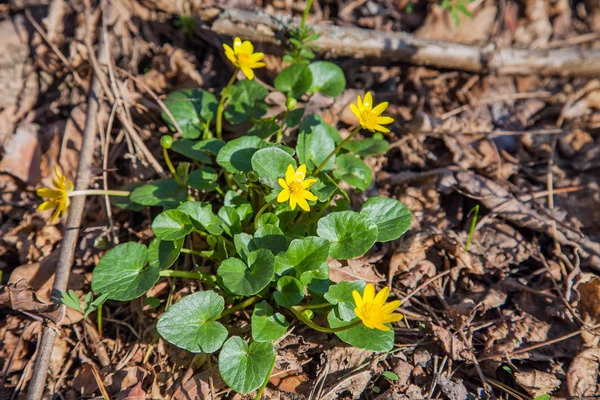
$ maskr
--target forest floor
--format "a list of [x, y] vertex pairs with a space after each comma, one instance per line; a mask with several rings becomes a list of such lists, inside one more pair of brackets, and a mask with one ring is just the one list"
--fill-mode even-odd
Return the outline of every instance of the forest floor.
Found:
[[[277, 363], [264, 395], [269, 398], [310, 399], [530, 399], [547, 393], [557, 398], [599, 398], [600, 358], [600, 288], [600, 82], [579, 70], [556, 76], [542, 72], [517, 75], [449, 67], [440, 53], [441, 67], [415, 65], [410, 59], [340, 56], [324, 47], [319, 57], [338, 63], [347, 75], [347, 90], [335, 100], [315, 95], [305, 106], [345, 133], [354, 120], [347, 106], [368, 90], [380, 101], [390, 101], [389, 114], [396, 119], [388, 136], [390, 152], [366, 159], [375, 175], [368, 191], [351, 193], [357, 204], [373, 194], [398, 199], [414, 213], [411, 229], [399, 240], [383, 244], [345, 265], [330, 265], [338, 280], [363, 280], [390, 286], [399, 299], [418, 289], [401, 307], [406, 318], [395, 327], [396, 351], [383, 355], [349, 347], [335, 337], [299, 327], [277, 344]], [[73, 180], [77, 168], [94, 66], [90, 59], [104, 30], [109, 41], [112, 89], [128, 111], [108, 129], [113, 102], [102, 96], [90, 187], [103, 188], [103, 172], [107, 172], [109, 188], [156, 178], [161, 165], [159, 137], [169, 132], [156, 99], [180, 88], [200, 87], [217, 93], [226, 84], [231, 70], [220, 45], [231, 40], [220, 32], [215, 21], [227, 20], [226, 10], [237, 9], [279, 16], [301, 16], [305, 2], [281, 0], [235, 0], [195, 2], [114, 0], [103, 14], [99, 2], [22, 0], [0, 6], [0, 360], [0, 400], [25, 399], [48, 306], [64, 227], [63, 222], [48, 223], [48, 214], [38, 211], [35, 189], [48, 184], [55, 164]], [[104, 328], [99, 334], [92, 314], [86, 322], [70, 311], [57, 336], [48, 373], [47, 398], [74, 399], [99, 397], [102, 385], [111, 399], [150, 399], [239, 398], [219, 378], [214, 357], [190, 354], [160, 340], [155, 331], [156, 311], [140, 299], [128, 303], [108, 302], [104, 307]], [[448, 40], [477, 48], [489, 45], [535, 52], [576, 48], [585, 54], [600, 51], [600, 1], [551, 0], [478, 0], [468, 5], [472, 18], [459, 14], [460, 25], [436, 1], [380, 0], [315, 0], [309, 23], [361, 28], [386, 33], [402, 31], [423, 39]], [[68, 287], [81, 295], [90, 291], [91, 272], [105, 250], [118, 242], [150, 239], [150, 214], [117, 209], [98, 196], [87, 200]], [[257, 41], [255, 46], [266, 53], [266, 68], [256, 73], [259, 80], [268, 84], [282, 68], [282, 48]], [[475, 205], [480, 206], [472, 242], [465, 251]], [[166, 296], [170, 289], [166, 281], [153, 288], [151, 296]], [[226, 126], [227, 139], [245, 133], [234, 126]], [[134, 141], [123, 125], [130, 124], [141, 141]], [[183, 282], [175, 288], [175, 298], [188, 291]], [[25, 288], [15, 284], [25, 278]], [[284, 140], [293, 141], [293, 131]]]

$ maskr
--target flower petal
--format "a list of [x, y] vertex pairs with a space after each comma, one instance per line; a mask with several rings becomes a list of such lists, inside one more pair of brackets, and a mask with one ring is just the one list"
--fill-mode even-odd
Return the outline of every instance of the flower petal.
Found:
[[242, 65], [241, 64], [240, 68], [248, 80], [253, 80], [254, 78], [254, 71], [250, 68], [246, 66]]
[[255, 52], [257, 53], [254, 53], [249, 56], [249, 60], [254, 63], [258, 62], [264, 58], [264, 53], [260, 52]]
[[390, 291], [388, 286], [385, 286], [375, 297], [373, 302], [375, 305], [382, 306], [386, 303], [385, 302], [389, 296]]
[[[352, 294], [355, 304], [358, 307], [356, 308], [361, 308], [363, 304], [362, 298], [360, 294], [357, 290], [353, 290]], [[355, 313], [357, 313], [357, 309], [355, 309]]]
[[363, 108], [364, 110], [364, 104], [363, 106], [362, 100], [360, 96], [361, 95], [357, 96], [357, 106], [358, 110], [362, 112]]
[[36, 193], [39, 197], [48, 198], [54, 197], [58, 195], [59, 193], [56, 192], [56, 191], [49, 188], [45, 188], [45, 187], [36, 190]]
[[373, 108], [372, 113], [378, 116], [382, 114], [387, 108], [389, 104], [388, 102], [382, 102], [375, 107]]
[[376, 122], [378, 124], [390, 124], [394, 122], [394, 119], [390, 117], [384, 116], [382, 117], [377, 117]]
[[391, 314], [384, 317], [384, 322], [386, 323], [390, 323], [399, 321], [403, 319], [403, 314], [395, 313], [393, 314]]
[[311, 201], [315, 201], [318, 199], [317, 196], [316, 196], [309, 191], [308, 190], [304, 190], [301, 192], [301, 196], [305, 199]]
[[369, 129], [373, 132], [374, 131], [382, 132], [383, 133], [387, 133], [391, 131], [387, 128], [380, 125], [376, 125], [372, 128], [374, 129]]
[[241, 45], [240, 50], [238, 50], [238, 54], [239, 53], [250, 55], [254, 52], [254, 47], [250, 41], [246, 40]]
[[390, 313], [400, 306], [401, 302], [400, 300], [396, 300], [384, 305], [383, 304], [382, 310], [385, 314], [389, 314]]
[[290, 185], [294, 182], [295, 178], [295, 172], [293, 167], [292, 164], [289, 164], [286, 170], [285, 179], [287, 184]]
[[235, 52], [235, 54], [239, 54], [241, 46], [242, 46], [242, 42], [240, 38], [238, 37], [237, 36], [234, 40], [233, 44], [233, 48]]
[[350, 104], [350, 108], [353, 114], [358, 118], [360, 118], [361, 115], [360, 112], [355, 104], [351, 103], [353, 104]]
[[381, 331], [382, 331], [386, 332], [390, 330], [389, 327], [383, 324], [377, 324], [373, 327], [375, 328]]
[[289, 191], [289, 187], [287, 183], [284, 179], [280, 178], [278, 180], [279, 185], [284, 189], [288, 189]]
[[43, 211], [55, 208], [57, 205], [58, 204], [54, 201], [45, 201], [38, 206], [38, 210]]
[[306, 175], [306, 170], [307, 168], [305, 164], [301, 164], [296, 171], [296, 175], [301, 174], [301, 178], [299, 179], [304, 179]]
[[311, 187], [312, 185], [318, 181], [317, 179], [313, 178], [308, 178], [301, 182], [303, 188], [307, 189]]
[[286, 189], [284, 189], [279, 193], [277, 197], [277, 201], [280, 203], [286, 202], [290, 197], [290, 191]]
[[370, 284], [367, 284], [363, 293], [363, 302], [366, 304], [372, 304], [375, 296], [375, 290], [373, 284], [369, 283]]
[[265, 67], [267, 65], [263, 62], [254, 62], [250, 64], [247, 66], [253, 69], [256, 69]]
[[290, 208], [293, 210], [295, 210], [297, 202], [297, 197], [292, 194], [290, 194], [290, 200], [289, 198], [290, 204]]
[[298, 204], [302, 210], [307, 211], [307, 212], [310, 211], [310, 208], [305, 198], [301, 196], [298, 196], [297, 199]]
[[368, 110], [372, 110], [373, 104], [373, 100], [371, 92], [367, 92], [365, 96], [364, 103], [364, 108]]

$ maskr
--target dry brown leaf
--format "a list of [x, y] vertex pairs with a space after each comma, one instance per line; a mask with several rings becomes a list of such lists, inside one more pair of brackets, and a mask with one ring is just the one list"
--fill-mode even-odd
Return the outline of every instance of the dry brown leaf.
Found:
[[182, 385], [178, 386], [173, 395], [173, 400], [185, 400], [199, 398], [211, 398], [214, 392], [211, 393], [211, 380], [214, 391], [218, 391], [226, 386], [219, 373], [216, 367], [195, 375]]
[[550, 394], [560, 386], [561, 382], [560, 380], [556, 378], [555, 374], [535, 370], [530, 371], [515, 371], [513, 375], [517, 384], [527, 391], [533, 398], [544, 394]]
[[597, 321], [600, 320], [600, 278], [596, 277], [588, 281], [580, 284], [577, 288], [580, 295], [580, 299], [578, 306], [582, 313], [585, 313]]
[[596, 348], [592, 348], [583, 351], [574, 358], [567, 373], [567, 385], [569, 395], [577, 397], [582, 396], [593, 396], [597, 395], [598, 382], [600, 367], [600, 349]]
[[146, 392], [142, 388], [142, 382], [140, 381], [134, 386], [130, 388], [126, 389], [118, 394], [115, 399], [118, 400], [146, 400]]
[[456, 382], [442, 375], [439, 375], [436, 381], [440, 387], [444, 395], [450, 400], [463, 400], [468, 398], [468, 392], [465, 386], [460, 382]]
[[426, 259], [427, 251], [442, 239], [442, 235], [438, 234], [433, 234], [430, 232], [421, 231], [412, 234], [404, 239], [397, 251], [392, 255], [390, 262], [390, 275], [395, 275], [412, 270], [417, 265], [421, 262]]
[[[550, 329], [550, 324], [540, 320], [529, 314], [523, 312], [523, 316], [515, 321], [502, 321], [489, 327], [486, 332], [486, 338], [485, 349], [483, 353], [484, 356], [510, 353], [518, 348], [548, 340], [548, 333]], [[514, 358], [521, 359], [527, 359], [531, 355], [527, 353], [514, 355]]]
[[337, 260], [329, 259], [328, 262], [330, 269], [330, 280], [336, 283], [343, 281], [352, 281], [363, 280], [367, 282], [374, 283], [382, 282], [385, 279], [376, 270], [374, 265], [370, 264], [364, 265], [356, 263], [352, 263], [343, 267], [342, 263]]
[[436, 325], [432, 325], [431, 328], [434, 336], [439, 339], [445, 352], [454, 360], [466, 360], [470, 359], [467, 348], [463, 341], [458, 338], [448, 330], [440, 326]]
[[365, 389], [372, 376], [373, 372], [369, 370], [363, 373], [359, 373], [354, 377], [345, 382], [341, 386], [337, 386], [340, 382], [340, 378], [344, 377], [350, 372], [367, 361], [375, 352], [356, 348], [337, 346], [329, 350], [325, 351], [325, 356], [329, 363], [329, 373], [325, 385], [325, 393], [334, 386], [337, 389], [326, 399], [335, 399], [337, 394], [349, 390], [352, 394], [352, 398], [359, 398]]

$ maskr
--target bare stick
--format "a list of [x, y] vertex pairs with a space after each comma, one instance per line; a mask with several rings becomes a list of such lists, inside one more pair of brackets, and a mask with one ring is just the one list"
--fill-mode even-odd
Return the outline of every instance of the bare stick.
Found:
[[[60, 255], [56, 268], [56, 274], [52, 294], [52, 301], [57, 304], [64, 319], [65, 311], [65, 306], [60, 303], [60, 292], [66, 290], [70, 272], [70, 268], [74, 260], [74, 253], [77, 242], [85, 204], [86, 196], [77, 196], [72, 198], [67, 217]], [[75, 190], [84, 190], [88, 188], [91, 175], [90, 169], [98, 127], [97, 119], [100, 105], [99, 97], [101, 92], [99, 77], [94, 75], [87, 101], [86, 119], [75, 185]], [[39, 347], [38, 354], [26, 399], [31, 400], [40, 400], [43, 394], [53, 346], [57, 331], [55, 326], [45, 325]], [[104, 60], [104, 42], [101, 37], [98, 49], [98, 57]]]

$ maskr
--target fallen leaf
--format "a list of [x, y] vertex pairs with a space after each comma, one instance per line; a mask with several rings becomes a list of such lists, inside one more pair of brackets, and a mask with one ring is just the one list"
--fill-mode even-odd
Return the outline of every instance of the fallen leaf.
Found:
[[344, 266], [340, 261], [333, 259], [329, 259], [328, 262], [330, 269], [330, 274], [329, 279], [336, 283], [343, 281], [352, 281], [363, 280], [367, 282], [374, 283], [382, 282], [385, 278], [378, 273], [373, 264], [365, 264], [365, 265], [354, 263]]
[[527, 391], [533, 398], [544, 394], [550, 394], [561, 385], [561, 381], [556, 378], [555, 374], [534, 370], [531, 371], [515, 371], [513, 375], [517, 384]]
[[567, 385], [569, 395], [574, 397], [589, 396], [594, 397], [597, 393], [600, 365], [600, 349], [596, 348], [581, 351], [572, 361], [567, 373]]
[[467, 353], [466, 344], [458, 338], [448, 330], [440, 326], [436, 325], [431, 325], [431, 328], [434, 335], [441, 343], [444, 350], [453, 360], [466, 360], [471, 359]]

